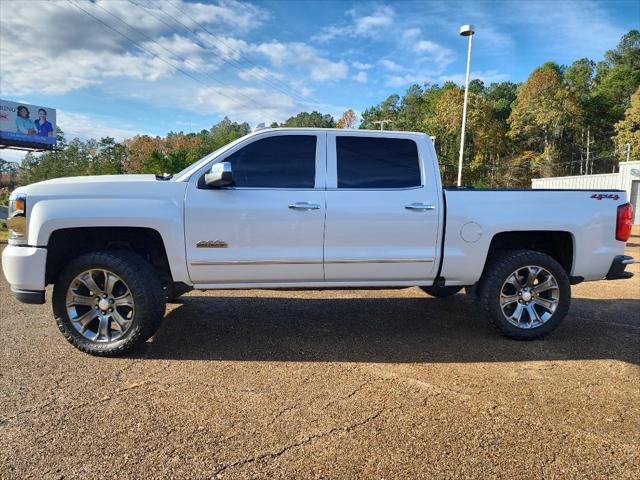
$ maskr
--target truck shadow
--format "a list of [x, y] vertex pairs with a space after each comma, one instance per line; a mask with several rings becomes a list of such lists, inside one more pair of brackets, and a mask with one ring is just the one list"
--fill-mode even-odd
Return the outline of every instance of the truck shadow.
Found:
[[522, 342], [505, 339], [481, 319], [469, 297], [462, 295], [447, 299], [424, 297], [370, 298], [310, 298], [238, 296], [201, 296], [189, 295], [167, 315], [161, 328], [152, 341], [133, 356], [148, 358], [169, 359], [315, 362], [505, 362], [542, 360], [614, 359], [640, 365], [640, 299], [599, 300], [575, 298], [569, 314], [561, 326], [543, 341]]

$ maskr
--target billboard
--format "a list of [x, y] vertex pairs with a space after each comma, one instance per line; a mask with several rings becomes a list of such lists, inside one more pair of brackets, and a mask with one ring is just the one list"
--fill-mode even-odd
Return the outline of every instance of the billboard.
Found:
[[56, 113], [55, 109], [32, 104], [20, 103], [0, 99], [0, 147], [16, 147], [30, 149], [52, 149], [56, 143]]

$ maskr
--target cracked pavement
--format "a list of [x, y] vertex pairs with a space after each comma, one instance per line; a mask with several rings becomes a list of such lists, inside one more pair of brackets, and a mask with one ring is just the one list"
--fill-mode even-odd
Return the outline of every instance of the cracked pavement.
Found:
[[[22, 305], [13, 298], [3, 277], [0, 285], [0, 479], [121, 478], [326, 478], [397, 479], [418, 478], [636, 478], [640, 467], [640, 264], [631, 266], [637, 276], [629, 281], [598, 282], [574, 286], [571, 311], [559, 329], [545, 340], [525, 343], [506, 340], [477, 318], [473, 303], [463, 294], [445, 300], [432, 299], [418, 289], [345, 291], [243, 291], [189, 292], [179, 304], [168, 305], [164, 326], [142, 351], [117, 359], [94, 358], [76, 350], [57, 332], [49, 303], [39, 306]], [[640, 259], [640, 232], [635, 232], [629, 252]]]

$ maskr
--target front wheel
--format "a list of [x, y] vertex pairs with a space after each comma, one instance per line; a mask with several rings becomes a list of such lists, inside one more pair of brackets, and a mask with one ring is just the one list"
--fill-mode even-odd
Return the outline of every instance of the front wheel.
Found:
[[165, 307], [164, 292], [154, 268], [142, 258], [129, 251], [102, 251], [82, 255], [71, 261], [59, 277], [53, 288], [53, 309], [58, 327], [67, 340], [81, 351], [97, 356], [116, 356], [129, 351], [143, 343], [155, 333], [163, 318]]
[[536, 251], [518, 250], [506, 252], [492, 260], [487, 266], [484, 276], [479, 285], [477, 301], [484, 316], [503, 334], [511, 338], [521, 340], [529, 340], [541, 337], [556, 329], [569, 310], [571, 293], [568, 275], [562, 266], [550, 256]]

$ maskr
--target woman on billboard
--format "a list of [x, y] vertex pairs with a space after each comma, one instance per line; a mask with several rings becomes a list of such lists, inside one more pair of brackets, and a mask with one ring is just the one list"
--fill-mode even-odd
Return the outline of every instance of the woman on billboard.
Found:
[[33, 135], [36, 133], [36, 129], [34, 127], [34, 123], [29, 117], [29, 109], [25, 106], [21, 105], [17, 107], [16, 126], [16, 132], [27, 135]]
[[41, 108], [38, 111], [39, 118], [34, 123], [36, 131], [35, 135], [42, 136], [53, 136], [54, 133], [52, 125], [46, 118], [47, 113], [45, 109]]

